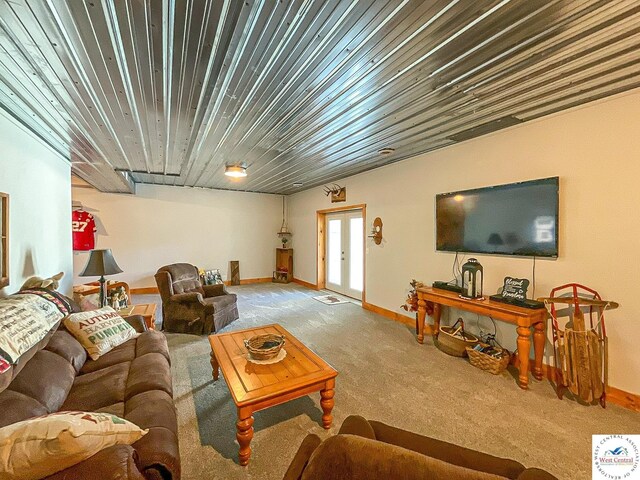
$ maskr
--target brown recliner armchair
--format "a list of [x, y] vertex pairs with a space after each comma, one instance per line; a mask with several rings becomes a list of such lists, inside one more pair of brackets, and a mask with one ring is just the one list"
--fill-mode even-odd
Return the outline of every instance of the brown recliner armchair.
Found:
[[202, 285], [197, 268], [192, 265], [184, 263], [177, 263], [161, 267], [154, 276], [156, 280], [162, 300], [163, 324], [163, 330], [176, 333], [207, 334], [218, 331], [238, 318], [237, 301], [236, 295], [228, 293], [222, 284], [212, 285]]
[[467, 480], [557, 480], [555, 476], [538, 468], [526, 468], [518, 462], [510, 459], [498, 457], [397, 428], [375, 421], [352, 415], [346, 418], [337, 435], [322, 441], [316, 434], [309, 434], [303, 441], [282, 480], [363, 480], [383, 478], [410, 480], [421, 480], [425, 479], [442, 480], [454, 479]]

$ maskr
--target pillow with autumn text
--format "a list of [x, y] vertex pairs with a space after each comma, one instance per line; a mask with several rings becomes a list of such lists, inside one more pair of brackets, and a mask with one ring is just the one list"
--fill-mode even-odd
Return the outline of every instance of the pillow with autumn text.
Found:
[[90, 311], [75, 313], [68, 316], [64, 319], [64, 323], [67, 330], [84, 346], [92, 360], [96, 360], [103, 355], [124, 342], [139, 335], [132, 326], [127, 323], [112, 307], [104, 307], [99, 309]]
[[34, 480], [43, 478], [82, 462], [102, 450], [115, 445], [130, 445], [144, 436], [149, 430], [143, 430], [134, 424], [112, 414], [87, 412], [58, 412], [51, 414], [19, 422], [0, 428], [0, 478], [11, 480]]

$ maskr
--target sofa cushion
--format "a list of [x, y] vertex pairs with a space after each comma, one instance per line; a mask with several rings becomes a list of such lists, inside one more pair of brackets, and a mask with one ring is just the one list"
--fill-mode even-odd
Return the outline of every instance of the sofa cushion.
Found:
[[89, 458], [73, 466], [45, 478], [45, 480], [71, 480], [75, 479], [92, 480], [147, 480], [138, 469], [136, 463], [137, 453], [130, 445], [115, 445], [102, 450]]
[[121, 363], [130, 362], [136, 357], [136, 339], [131, 339], [126, 342], [116, 347], [107, 354], [100, 357], [96, 360], [88, 359], [81, 370], [81, 374], [86, 374]]
[[72, 365], [76, 372], [79, 372], [87, 360], [87, 352], [79, 342], [66, 330], [58, 330], [53, 335], [44, 349], [55, 353], [67, 360]]
[[148, 353], [159, 353], [163, 355], [170, 364], [170, 355], [165, 335], [161, 332], [151, 330], [139, 336], [135, 344], [135, 355], [138, 357], [142, 356]]
[[49, 413], [58, 411], [64, 402], [73, 384], [76, 374], [75, 370], [67, 360], [55, 353], [45, 350], [41, 350], [35, 354], [9, 386], [8, 389], [21, 393], [36, 400], [46, 408]]
[[21, 393], [10, 390], [6, 390], [0, 393], [0, 428], [10, 424], [29, 419], [35, 417], [45, 415], [49, 413], [43, 405], [33, 398]]
[[236, 294], [228, 294], [224, 295], [216, 296], [212, 297], [208, 297], [204, 299], [204, 303], [210, 305], [214, 306], [215, 310], [222, 310], [228, 307], [236, 304], [237, 298]]
[[401, 478], [405, 480], [451, 480], [504, 480], [504, 477], [477, 471], [448, 463], [404, 448], [357, 436], [344, 434], [334, 436], [324, 441], [313, 453], [302, 475], [302, 480], [342, 480], [346, 478], [353, 480], [368, 480], [374, 478]]
[[161, 353], [148, 353], [144, 355], [136, 358], [132, 361], [127, 380], [125, 394], [125, 399], [129, 399], [138, 394], [152, 390], [161, 390], [172, 396], [172, 380], [170, 367], [168, 362]]
[[124, 401], [124, 396], [130, 364], [129, 362], [125, 362], [92, 372], [77, 377], [66, 400], [62, 406], [64, 410], [94, 411], [107, 406]]
[[197, 292], [204, 295], [199, 275], [197, 269], [192, 265], [184, 263], [179, 263], [166, 266], [159, 269], [158, 272], [165, 272], [169, 273], [172, 290], [172, 294], [177, 294], [193, 292]]
[[[94, 411], [101, 413], [107, 413], [118, 416], [118, 417], [125, 418], [125, 402], [119, 402], [114, 404], [99, 408]], [[136, 421], [131, 423], [133, 423], [137, 425]]]

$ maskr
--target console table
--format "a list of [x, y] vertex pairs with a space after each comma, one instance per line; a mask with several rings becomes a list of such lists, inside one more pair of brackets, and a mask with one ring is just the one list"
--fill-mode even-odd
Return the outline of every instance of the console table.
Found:
[[423, 343], [427, 301], [434, 303], [432, 335], [438, 335], [442, 307], [446, 306], [460, 309], [516, 325], [519, 368], [518, 384], [523, 389], [527, 389], [529, 381], [528, 375], [531, 340], [531, 327], [533, 327], [534, 359], [533, 376], [539, 380], [543, 378], [542, 363], [545, 344], [547, 309], [529, 309], [493, 301], [487, 298], [483, 300], [468, 300], [460, 298], [457, 293], [428, 287], [417, 288], [418, 300], [418, 332], [417, 339], [419, 343]]

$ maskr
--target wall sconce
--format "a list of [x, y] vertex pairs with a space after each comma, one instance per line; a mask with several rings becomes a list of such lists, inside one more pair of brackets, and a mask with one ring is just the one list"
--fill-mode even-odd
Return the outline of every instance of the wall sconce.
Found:
[[371, 233], [368, 237], [373, 239], [376, 245], [380, 245], [383, 239], [382, 230], [383, 223], [380, 217], [376, 217], [374, 221]]

